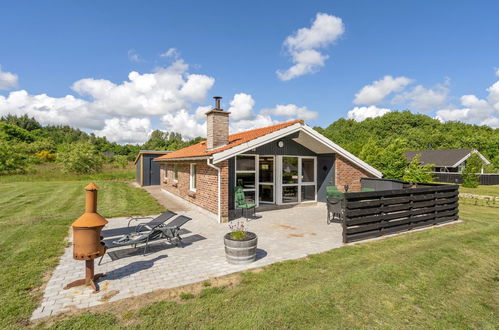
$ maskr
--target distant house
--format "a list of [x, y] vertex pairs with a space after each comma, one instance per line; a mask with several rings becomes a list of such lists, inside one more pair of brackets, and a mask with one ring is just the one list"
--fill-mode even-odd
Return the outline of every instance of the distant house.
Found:
[[[475, 149], [445, 149], [443, 150], [423, 150], [409, 151], [405, 152], [405, 156], [409, 162], [417, 155], [420, 154], [420, 161], [421, 165], [431, 164], [434, 165], [434, 172], [442, 172], [461, 173], [466, 165], [466, 160], [475, 152], [482, 160], [484, 165], [490, 164], [490, 161], [485, 158], [482, 154]], [[483, 172], [483, 165], [482, 167], [482, 174]]]

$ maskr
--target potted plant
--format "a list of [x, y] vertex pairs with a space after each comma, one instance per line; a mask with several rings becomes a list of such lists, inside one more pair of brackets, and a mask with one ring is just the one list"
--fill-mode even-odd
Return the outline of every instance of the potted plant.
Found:
[[231, 231], [224, 236], [225, 251], [227, 262], [234, 264], [245, 264], [253, 262], [256, 258], [257, 240], [257, 235], [254, 233], [246, 230], [245, 225], [243, 221], [239, 221], [228, 224]]

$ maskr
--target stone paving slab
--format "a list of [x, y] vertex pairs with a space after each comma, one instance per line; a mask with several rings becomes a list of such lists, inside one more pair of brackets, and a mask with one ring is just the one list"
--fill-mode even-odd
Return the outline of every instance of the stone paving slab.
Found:
[[[231, 265], [226, 262], [223, 241], [224, 234], [228, 232], [228, 224], [220, 224], [200, 212], [186, 209], [178, 212], [194, 219], [184, 226], [189, 232], [182, 237], [188, 242], [195, 234], [197, 239], [183, 247], [172, 246], [165, 242], [155, 242], [150, 254], [138, 254], [113, 261], [106, 253], [101, 265], [95, 265], [95, 273], [105, 272], [107, 276], [99, 280], [100, 292], [93, 294], [91, 289], [85, 286], [62, 290], [66, 284], [84, 276], [84, 262], [72, 259], [72, 247], [66, 248], [46, 287], [41, 304], [33, 313], [31, 319], [35, 320], [64, 312], [74, 308], [85, 308], [139, 295], [159, 289], [167, 289], [186, 285], [237, 272], [259, 267], [286, 260], [296, 259], [342, 246], [341, 226], [337, 224], [326, 225], [326, 206], [320, 203], [312, 206], [301, 206], [279, 210], [267, 211], [259, 213], [260, 218], [250, 221], [246, 227], [258, 235], [258, 244], [257, 261], [247, 265]], [[106, 230], [127, 227], [127, 218], [111, 218], [102, 235], [106, 237]], [[118, 247], [108, 251], [117, 251], [131, 247]], [[106, 294], [115, 293], [110, 299], [106, 300]]]

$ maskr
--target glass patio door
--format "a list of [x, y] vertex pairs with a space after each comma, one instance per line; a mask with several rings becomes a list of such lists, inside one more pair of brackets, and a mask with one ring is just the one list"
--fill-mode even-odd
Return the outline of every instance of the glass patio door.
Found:
[[283, 156], [277, 158], [280, 160], [278, 164], [278, 172], [279, 176], [276, 181], [280, 183], [278, 188], [278, 203], [283, 204], [291, 204], [305, 202], [312, 202], [317, 200], [316, 193], [317, 182], [316, 175], [316, 157], [294, 156]]
[[282, 204], [291, 203], [297, 203], [299, 200], [299, 175], [298, 177], [299, 169], [299, 157], [289, 157], [283, 156], [281, 169], [282, 169]]

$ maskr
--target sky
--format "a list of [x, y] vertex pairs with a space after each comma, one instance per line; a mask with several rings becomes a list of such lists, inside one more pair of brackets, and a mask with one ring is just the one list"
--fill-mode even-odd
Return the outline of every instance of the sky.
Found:
[[231, 133], [299, 118], [312, 126], [326, 127], [339, 118], [349, 118], [359, 121], [402, 109], [425, 114], [443, 121], [454, 120], [499, 128], [499, 1], [145, 1], [0, 1], [0, 115], [12, 114], [33, 116], [43, 124], [70, 125], [120, 143], [144, 143], [153, 129], [180, 132], [186, 138], [206, 135], [205, 112], [213, 107], [212, 96], [222, 96], [222, 107], [231, 112]]

